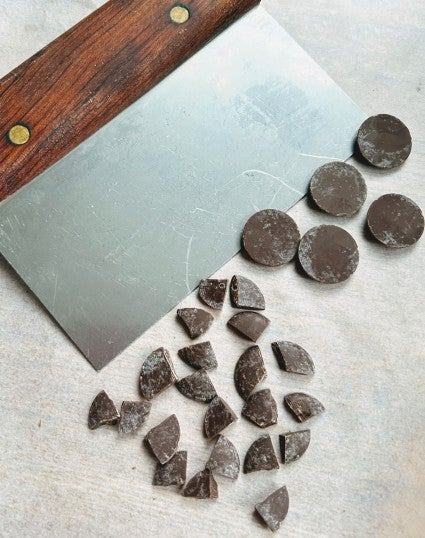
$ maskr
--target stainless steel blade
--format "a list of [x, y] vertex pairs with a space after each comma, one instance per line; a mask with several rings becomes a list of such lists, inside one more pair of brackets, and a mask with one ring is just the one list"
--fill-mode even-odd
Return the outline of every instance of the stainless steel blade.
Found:
[[240, 233], [245, 220], [259, 208], [271, 207], [287, 210], [305, 194], [312, 171], [326, 161], [350, 157], [355, 133], [365, 115], [262, 8], [255, 8], [165, 80], [84, 143], [0, 206], [0, 251], [95, 367], [100, 369], [197, 286], [200, 278], [211, 274], [239, 250]]

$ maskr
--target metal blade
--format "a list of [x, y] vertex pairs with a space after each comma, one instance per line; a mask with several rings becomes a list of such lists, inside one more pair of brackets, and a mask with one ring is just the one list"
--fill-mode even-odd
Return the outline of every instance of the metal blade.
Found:
[[239, 250], [241, 230], [246, 219], [257, 209], [268, 207], [288, 209], [305, 194], [313, 170], [326, 161], [350, 157], [355, 134], [365, 116], [263, 8], [255, 8], [165, 80], [84, 143], [0, 206], [0, 251], [97, 370], [101, 368], [180, 301], [202, 278], [211, 274]]

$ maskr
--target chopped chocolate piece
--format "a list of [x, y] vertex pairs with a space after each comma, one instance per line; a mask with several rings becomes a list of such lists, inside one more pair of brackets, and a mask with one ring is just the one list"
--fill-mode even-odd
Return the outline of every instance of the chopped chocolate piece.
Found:
[[270, 426], [277, 423], [277, 405], [271, 393], [270, 389], [263, 389], [249, 396], [244, 405], [242, 411], [242, 415], [260, 427], [263, 428]]
[[177, 310], [177, 315], [180, 319], [190, 337], [190, 338], [194, 339], [205, 333], [209, 328], [214, 320], [213, 316], [205, 310], [197, 308], [185, 308]]
[[386, 169], [390, 169], [401, 165], [407, 159], [410, 154], [412, 146], [412, 142], [410, 133], [406, 125], [394, 116], [383, 114], [370, 117], [364, 121], [359, 130], [357, 140], [359, 149], [363, 157], [371, 164], [379, 168]]
[[173, 457], [177, 450], [178, 444], [180, 437], [180, 429], [177, 417], [173, 414], [158, 425], [150, 430], [146, 436], [145, 441], [153, 453], [161, 464], [164, 464]]
[[345, 280], [354, 273], [358, 265], [359, 259], [359, 254], [357, 244], [351, 235], [346, 231], [338, 226], [330, 225], [320, 225], [309, 230], [300, 241], [298, 254], [300, 263], [307, 274], [312, 278], [322, 283], [337, 283]]
[[200, 281], [198, 294], [200, 299], [208, 306], [213, 309], [220, 310], [222, 309], [226, 292], [227, 286], [227, 279], [204, 279]]
[[288, 408], [299, 422], [303, 422], [316, 415], [322, 413], [325, 409], [323, 405], [315, 398], [304, 393], [292, 393], [284, 396], [284, 402]]
[[88, 424], [89, 429], [96, 429], [101, 426], [106, 425], [114, 424], [118, 421], [120, 416], [114, 403], [103, 389], [95, 398], [92, 403], [89, 411]]
[[183, 495], [187, 497], [193, 497], [199, 499], [218, 499], [218, 487], [216, 482], [212, 474], [209, 469], [206, 469], [200, 472], [199, 472], [192, 477], [188, 482], [185, 488], [184, 487]]
[[291, 373], [295, 373], [305, 375], [314, 374], [314, 364], [309, 354], [299, 345], [288, 341], [279, 341], [271, 344], [272, 349], [277, 360], [278, 364], [281, 369]]
[[277, 531], [287, 514], [289, 506], [289, 500], [287, 488], [284, 486], [274, 492], [261, 502], [255, 505], [255, 509], [265, 523], [273, 532]]
[[230, 478], [234, 480], [238, 478], [240, 467], [240, 462], [238, 454], [234, 445], [227, 438], [222, 435], [219, 435], [218, 439], [212, 451], [209, 459], [205, 467], [214, 473]]
[[209, 405], [204, 418], [204, 430], [206, 438], [212, 438], [229, 425], [237, 420], [237, 418], [234, 412], [222, 398], [216, 396]]
[[301, 457], [306, 451], [310, 442], [310, 429], [291, 432], [279, 435], [280, 450], [282, 462], [285, 464], [295, 461]]
[[250, 310], [265, 310], [265, 302], [264, 297], [257, 285], [252, 281], [247, 278], [240, 275], [234, 275], [232, 278], [230, 288], [230, 295], [232, 306], [236, 308]]
[[350, 217], [357, 213], [365, 202], [367, 193], [367, 188], [364, 178], [356, 168], [344, 162], [331, 162], [323, 165], [316, 170], [313, 175], [310, 184], [310, 193], [314, 201], [320, 209], [331, 215], [341, 217]]
[[240, 335], [249, 340], [256, 342], [270, 322], [270, 320], [257, 312], [244, 312], [246, 311], [235, 314], [229, 320], [226, 324]]
[[141, 394], [145, 399], [150, 400], [173, 384], [177, 379], [170, 356], [167, 350], [161, 347], [150, 354], [143, 363], [140, 374], [139, 385]]
[[385, 194], [372, 203], [368, 211], [367, 218], [367, 224], [373, 236], [387, 247], [400, 248], [410, 246], [417, 242], [422, 235], [424, 230], [424, 217], [420, 208], [408, 197], [398, 194]]
[[245, 400], [250, 395], [257, 385], [265, 379], [267, 375], [262, 355], [259, 346], [253, 346], [244, 351], [244, 352], [240, 357], [235, 367], [234, 377], [236, 388], [241, 397]]
[[244, 473], [246, 474], [262, 470], [271, 470], [279, 468], [279, 463], [274, 450], [270, 435], [266, 434], [254, 441], [247, 451], [244, 462]]
[[206, 341], [182, 348], [178, 352], [179, 357], [188, 365], [196, 369], [202, 369], [209, 370], [217, 368], [217, 361], [212, 347], [210, 342]]
[[204, 369], [202, 369], [176, 382], [176, 386], [181, 393], [188, 398], [198, 401], [208, 403], [217, 395], [216, 391], [208, 375]]
[[158, 486], [165, 486], [176, 485], [180, 487], [183, 486], [186, 480], [187, 458], [187, 451], [179, 451], [167, 462], [164, 464], [157, 463], [157, 464], [153, 480], [153, 485]]
[[287, 263], [293, 259], [296, 253], [298, 242], [300, 238], [298, 227], [292, 218], [284, 212], [274, 209], [264, 209], [252, 215], [246, 223], [243, 231], [242, 240], [244, 249], [254, 262], [268, 266], [278, 266]]
[[120, 419], [118, 427], [119, 432], [125, 434], [130, 434], [135, 432], [146, 421], [151, 409], [151, 403], [143, 401], [123, 401], [121, 406]]

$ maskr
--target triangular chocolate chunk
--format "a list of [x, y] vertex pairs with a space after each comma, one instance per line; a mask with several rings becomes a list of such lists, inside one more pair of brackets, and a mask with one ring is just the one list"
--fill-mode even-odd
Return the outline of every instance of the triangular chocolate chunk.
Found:
[[261, 502], [255, 505], [255, 508], [257, 512], [263, 520], [266, 525], [274, 532], [278, 530], [280, 526], [287, 514], [289, 506], [289, 500], [287, 488], [284, 486], [274, 492]]
[[101, 426], [106, 425], [115, 424], [118, 420], [120, 416], [118, 411], [114, 403], [103, 389], [95, 398], [92, 403], [89, 411], [88, 422], [88, 428], [94, 430]]
[[227, 279], [204, 279], [200, 281], [198, 294], [200, 299], [208, 306], [213, 309], [220, 310], [222, 309], [226, 292], [227, 286]]
[[277, 423], [277, 405], [271, 393], [270, 389], [263, 389], [249, 396], [244, 405], [242, 411], [242, 415], [249, 419], [259, 427], [264, 428]]
[[305, 375], [309, 375], [314, 373], [314, 364], [309, 354], [299, 345], [288, 341], [280, 341], [270, 344], [277, 360], [278, 364], [281, 369], [291, 373], [295, 373]]
[[202, 309], [198, 308], [184, 308], [177, 310], [177, 315], [180, 319], [183, 324], [189, 335], [192, 339], [196, 338], [203, 334], [208, 330], [212, 323], [214, 319], [212, 315], [206, 311]]
[[191, 497], [199, 499], [218, 499], [218, 487], [216, 482], [211, 472], [207, 469], [199, 472], [192, 477], [188, 482], [185, 488], [184, 487], [183, 495], [187, 497]]
[[249, 279], [240, 275], [233, 275], [230, 286], [230, 295], [232, 306], [236, 308], [250, 310], [265, 310], [265, 302], [264, 297], [257, 285]]
[[214, 473], [227, 477], [234, 480], [238, 477], [240, 469], [240, 463], [239, 456], [234, 445], [227, 438], [222, 435], [220, 435], [212, 451], [209, 459], [206, 465], [206, 467]]
[[198, 369], [204, 368], [205, 370], [209, 370], [217, 368], [217, 361], [212, 347], [210, 342], [206, 341], [191, 345], [178, 350], [179, 357], [187, 364], [193, 368]]
[[246, 399], [260, 382], [264, 380], [267, 375], [262, 355], [259, 346], [252, 346], [245, 351], [240, 357], [235, 367], [234, 378], [236, 387], [238, 392], [243, 399]]
[[322, 413], [325, 409], [321, 402], [309, 395], [304, 393], [292, 393], [284, 396], [284, 402], [285, 404], [299, 422], [303, 422], [316, 415]]
[[310, 429], [291, 432], [279, 435], [280, 449], [282, 462], [285, 464], [295, 461], [301, 457], [306, 451], [310, 442]]
[[186, 480], [187, 458], [187, 451], [178, 451], [167, 463], [163, 464], [158, 463], [155, 472], [153, 480], [153, 485], [158, 486], [165, 486], [176, 485], [180, 487], [183, 486]]
[[173, 414], [157, 426], [151, 429], [145, 437], [145, 441], [155, 456], [161, 464], [164, 464], [173, 457], [177, 450], [178, 444], [180, 437], [180, 429], [177, 417]]
[[231, 317], [227, 323], [227, 325], [241, 336], [251, 341], [256, 342], [268, 325], [270, 321], [263, 315], [256, 312], [240, 312]]
[[206, 438], [212, 438], [229, 425], [237, 420], [237, 418], [234, 412], [222, 398], [216, 396], [210, 403], [205, 415], [204, 422], [204, 430]]
[[161, 347], [150, 354], [144, 362], [141, 369], [139, 383], [141, 395], [146, 399], [150, 400], [173, 384], [177, 378], [172, 363], [171, 358], [167, 350]]
[[246, 454], [244, 462], [244, 473], [248, 473], [265, 470], [279, 469], [279, 464], [271, 440], [270, 435], [263, 435], [251, 445]]
[[147, 418], [151, 409], [151, 403], [144, 401], [123, 401], [121, 406], [120, 415], [120, 419], [118, 427], [119, 432], [123, 434], [129, 434], [133, 433], [143, 425]]
[[188, 398], [198, 401], [206, 403], [210, 402], [217, 394], [215, 389], [208, 375], [204, 369], [202, 369], [188, 376], [177, 381], [176, 386], [181, 393]]

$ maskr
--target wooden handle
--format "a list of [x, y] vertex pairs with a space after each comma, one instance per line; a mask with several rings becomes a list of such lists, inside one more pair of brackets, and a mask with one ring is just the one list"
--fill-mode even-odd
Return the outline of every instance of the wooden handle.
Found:
[[[189, 0], [177, 4], [172, 0], [111, 0], [106, 4], [47, 46], [0, 81], [0, 200], [4, 199], [49, 167], [149, 90], [221, 31], [261, 0]], [[190, 16], [186, 23], [182, 6], [186, 7]], [[178, 6], [173, 12], [175, 23], [170, 15], [172, 8]]]

